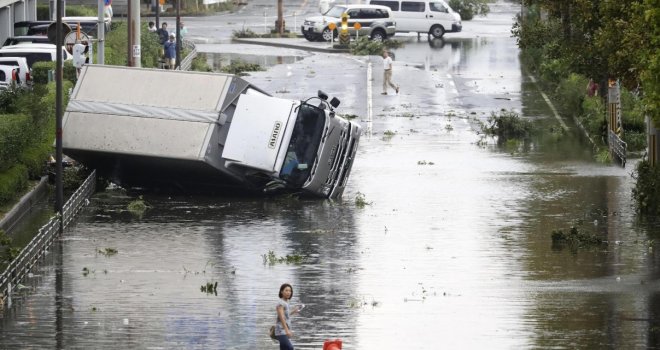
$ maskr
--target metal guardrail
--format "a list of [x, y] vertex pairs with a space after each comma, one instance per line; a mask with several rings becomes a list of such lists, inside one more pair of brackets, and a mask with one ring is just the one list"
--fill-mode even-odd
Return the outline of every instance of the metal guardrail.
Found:
[[[59, 233], [60, 217], [55, 215], [45, 225], [40, 228], [38, 233], [11, 263], [7, 267], [0, 277], [0, 308], [4, 305], [14, 288], [19, 285], [37, 263], [48, 251], [52, 243]], [[90, 195], [94, 193], [96, 184], [96, 173], [94, 170], [76, 191], [69, 199], [63, 207], [63, 228], [66, 229], [72, 222], [76, 216], [87, 203]]]
[[189, 54], [186, 57], [182, 59], [179, 66], [179, 70], [187, 71], [191, 69], [193, 60], [197, 57], [197, 51], [195, 45], [192, 41], [187, 40], [183, 40], [182, 43], [183, 43], [182, 48], [191, 50]]
[[608, 144], [611, 152], [617, 159], [623, 168], [625, 167], [627, 156], [627, 145], [613, 130], [608, 130]]

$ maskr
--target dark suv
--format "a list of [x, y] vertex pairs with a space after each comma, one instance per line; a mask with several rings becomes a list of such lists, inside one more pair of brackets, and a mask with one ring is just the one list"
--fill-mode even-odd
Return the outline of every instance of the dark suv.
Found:
[[[321, 16], [317, 16], [306, 18], [301, 28], [302, 33], [305, 38], [310, 41], [320, 40], [329, 41], [338, 35], [338, 31], [341, 26], [341, 15], [346, 12], [348, 16], [348, 27], [349, 35], [354, 36], [367, 36], [376, 41], [382, 41], [394, 35], [396, 30], [396, 24], [388, 7], [377, 5], [336, 5], [330, 9]], [[333, 31], [329, 26], [330, 23], [334, 23], [336, 27]], [[360, 29], [356, 31], [355, 26], [356, 22], [360, 24]]]

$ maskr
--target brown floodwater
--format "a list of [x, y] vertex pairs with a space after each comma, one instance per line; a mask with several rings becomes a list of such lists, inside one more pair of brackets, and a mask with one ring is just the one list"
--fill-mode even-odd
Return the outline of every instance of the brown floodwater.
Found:
[[[274, 321], [278, 287], [286, 281], [294, 286], [294, 302], [307, 306], [293, 321], [296, 349], [321, 349], [324, 339], [342, 338], [345, 349], [496, 349], [529, 348], [580, 349], [602, 348], [623, 349], [660, 347], [659, 239], [660, 225], [638, 218], [630, 195], [635, 180], [630, 176], [638, 160], [630, 160], [625, 168], [597, 163], [590, 145], [580, 138], [570, 120], [565, 136], [547, 136], [559, 124], [520, 65], [513, 37], [503, 36], [456, 38], [439, 43], [412, 40], [396, 53], [394, 80], [403, 85], [400, 96], [380, 96], [380, 61], [376, 56], [360, 58], [318, 54], [283, 64], [248, 77], [258, 86], [281, 96], [298, 98], [322, 88], [343, 100], [338, 112], [358, 115], [358, 121], [370, 127], [363, 136], [346, 193], [339, 201], [304, 200], [293, 198], [221, 198], [143, 194], [149, 207], [141, 216], [127, 211], [127, 204], [139, 194], [116, 189], [96, 194], [76, 225], [69, 230], [2, 315], [0, 348], [129, 349], [277, 349], [266, 332]], [[479, 124], [501, 109], [513, 110], [546, 132], [529, 143], [498, 146], [494, 140], [481, 138]], [[572, 225], [607, 242], [577, 247], [554, 245], [550, 236], [554, 230], [568, 231]], [[501, 22], [516, 12], [515, 6], [499, 4], [491, 17]], [[368, 116], [367, 71], [370, 61], [373, 69], [373, 114]], [[218, 283], [215, 292], [201, 291], [204, 285]], [[488, 24], [486, 19], [477, 19], [475, 26]]]

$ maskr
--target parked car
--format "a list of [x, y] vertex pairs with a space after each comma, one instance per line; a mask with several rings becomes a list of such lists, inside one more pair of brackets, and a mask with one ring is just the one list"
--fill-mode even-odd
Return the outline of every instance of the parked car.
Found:
[[[396, 24], [390, 9], [386, 6], [370, 5], [336, 5], [331, 8], [321, 16], [314, 16], [305, 19], [301, 28], [302, 33], [305, 38], [310, 41], [321, 40], [330, 41], [334, 37], [338, 37], [338, 31], [341, 25], [341, 17], [343, 13], [347, 13], [348, 17], [348, 27], [349, 35], [354, 36], [366, 36], [376, 41], [382, 41], [394, 35], [396, 30]], [[338, 27], [334, 31], [329, 28], [329, 23], [334, 23]], [[356, 23], [360, 23], [361, 27], [357, 32], [354, 27]]]
[[32, 80], [29, 66], [25, 57], [0, 57], [0, 65], [11, 66], [18, 69], [18, 76], [21, 82], [27, 84], [31, 84]]
[[[54, 21], [45, 21], [41, 20], [39, 21], [22, 21], [14, 24], [14, 35], [17, 36], [47, 35], [48, 28]], [[81, 31], [91, 36], [97, 37], [97, 33], [98, 17], [63, 17], [62, 21], [71, 27], [72, 31], [76, 29], [79, 23], [81, 27]], [[107, 17], [105, 19], [105, 31], [107, 32], [111, 30], [111, 19]]]
[[[56, 46], [52, 44], [42, 44], [23, 43], [15, 45], [0, 48], [0, 57], [24, 57], [26, 60], [29, 68], [31, 68], [34, 63], [38, 61], [56, 61]], [[67, 51], [65, 47], [62, 47], [63, 60], [68, 60], [72, 59], [72, 55]]]
[[427, 33], [436, 38], [441, 38], [447, 32], [460, 32], [462, 29], [462, 23], [460, 15], [454, 11], [444, 0], [421, 0], [417, 1], [403, 0], [367, 0], [369, 4], [386, 6], [391, 9], [393, 15], [396, 22], [396, 32], [408, 32]]
[[18, 76], [17, 72], [18, 68], [14, 66], [2, 65], [0, 63], [0, 90], [4, 90], [9, 88], [9, 87], [17, 82]]
[[1, 47], [15, 45], [21, 43], [50, 43], [47, 36], [39, 36], [35, 35], [33, 36], [16, 36], [7, 38]]

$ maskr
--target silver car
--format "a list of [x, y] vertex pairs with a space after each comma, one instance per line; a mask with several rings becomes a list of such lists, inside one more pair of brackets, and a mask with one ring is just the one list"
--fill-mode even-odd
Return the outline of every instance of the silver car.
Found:
[[[341, 25], [341, 17], [344, 12], [348, 15], [348, 27], [349, 35], [354, 36], [366, 36], [375, 41], [382, 41], [394, 35], [396, 31], [396, 24], [389, 7], [377, 5], [336, 5], [331, 8], [321, 16], [307, 17], [301, 27], [302, 34], [307, 40], [312, 41], [319, 40], [330, 41], [333, 37], [337, 38]], [[330, 29], [330, 23], [334, 23], [336, 27], [334, 30]], [[354, 29], [357, 23], [359, 23], [360, 30]]]

